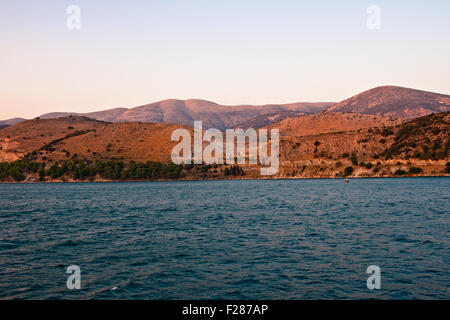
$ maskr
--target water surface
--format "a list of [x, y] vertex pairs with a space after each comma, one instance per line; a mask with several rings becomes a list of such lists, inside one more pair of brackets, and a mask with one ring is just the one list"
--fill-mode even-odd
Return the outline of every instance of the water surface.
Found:
[[[316, 299], [450, 299], [450, 293], [450, 202], [450, 178], [392, 178], [388, 179], [353, 179], [348, 185], [341, 180], [297, 180], [101, 183], [53, 184], [0, 184], [0, 299], [9, 299]], [[66, 268], [73, 264], [81, 266], [82, 291], [71, 291], [66, 288]], [[382, 277], [381, 290], [368, 291], [366, 284], [368, 265], [379, 265]]]

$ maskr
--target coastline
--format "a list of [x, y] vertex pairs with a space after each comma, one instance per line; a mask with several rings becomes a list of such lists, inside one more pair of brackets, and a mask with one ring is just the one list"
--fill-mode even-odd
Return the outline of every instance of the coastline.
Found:
[[450, 178], [450, 174], [445, 175], [406, 175], [398, 176], [394, 175], [378, 176], [359, 176], [337, 177], [272, 177], [268, 178], [248, 177], [239, 177], [223, 179], [194, 179], [190, 178], [170, 179], [160, 179], [122, 180], [110, 180], [106, 179], [86, 180], [72, 180], [74, 179], [64, 180], [58, 179], [47, 181], [22, 181], [18, 182], [13, 180], [9, 181], [0, 181], [0, 184], [58, 184], [67, 183], [71, 184], [84, 183], [118, 183], [141, 182], [194, 182], [217, 181], [253, 180], [255, 181], [268, 180], [276, 181], [277, 180], [332, 180], [359, 179], [357, 180], [366, 179], [397, 179], [420, 178]]

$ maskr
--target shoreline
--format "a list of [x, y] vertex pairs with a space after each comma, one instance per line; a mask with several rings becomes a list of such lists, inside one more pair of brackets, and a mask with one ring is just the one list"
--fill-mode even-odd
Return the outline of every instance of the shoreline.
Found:
[[397, 179], [420, 178], [450, 178], [450, 174], [448, 175], [411, 175], [397, 176], [393, 175], [385, 176], [359, 176], [351, 177], [290, 177], [268, 178], [262, 178], [252, 177], [244, 178], [244, 177], [224, 179], [166, 179], [144, 180], [110, 180], [100, 179], [91, 181], [87, 180], [77, 181], [72, 180], [66, 181], [59, 180], [45, 181], [23, 181], [19, 182], [15, 181], [0, 181], [0, 185], [3, 184], [60, 184], [65, 183], [69, 184], [86, 183], [118, 183], [141, 182], [196, 182], [219, 181], [251, 180], [257, 181], [266, 180], [270, 180], [274, 181], [279, 180], [341, 180], [350, 179], [348, 180], [357, 179]]

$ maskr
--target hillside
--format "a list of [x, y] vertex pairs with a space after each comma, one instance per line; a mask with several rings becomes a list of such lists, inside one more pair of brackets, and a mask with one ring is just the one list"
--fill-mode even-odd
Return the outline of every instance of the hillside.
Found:
[[266, 114], [261, 115], [246, 121], [241, 122], [234, 126], [234, 128], [244, 128], [242, 129], [252, 128], [257, 129], [269, 126], [272, 124], [280, 122], [285, 119], [292, 118], [296, 118], [308, 114], [304, 112], [292, 111], [280, 111], [277, 112]]
[[13, 118], [11, 119], [5, 120], [1, 120], [0, 123], [0, 130], [18, 123], [25, 121], [27, 119], [19, 118]]
[[180, 125], [131, 122], [127, 123], [110, 123], [82, 117], [69, 117], [54, 119], [36, 119], [23, 122], [0, 131], [0, 181], [45, 181], [110, 180], [169, 179], [286, 178], [370, 177], [409, 176], [435, 176], [450, 175], [450, 112], [429, 115], [404, 122], [376, 115], [367, 115], [329, 112], [284, 120], [268, 128], [280, 128], [280, 166], [278, 174], [272, 177], [260, 177], [259, 165], [195, 165], [175, 166], [170, 162], [171, 151], [176, 142], [169, 141], [173, 130], [182, 127], [192, 131], [191, 127]]
[[355, 131], [322, 133], [306, 135], [298, 132], [283, 137], [280, 149], [280, 161], [282, 165], [279, 173], [280, 177], [331, 177], [354, 176], [360, 177], [414, 175], [450, 175], [450, 112], [437, 114], [433, 114], [392, 126], [371, 127]]
[[65, 117], [69, 115], [86, 116], [98, 120], [112, 122], [144, 122], [184, 124], [192, 126], [195, 120], [202, 120], [204, 128], [215, 128], [222, 129], [234, 127], [240, 123], [259, 117], [269, 117], [278, 112], [290, 112], [297, 115], [307, 113], [313, 113], [322, 111], [332, 105], [332, 103], [301, 103], [283, 104], [224, 106], [208, 101], [195, 99], [187, 100], [180, 100], [170, 99], [129, 109], [125, 108], [119, 108], [96, 112], [80, 114], [76, 113], [51, 113], [40, 116], [41, 119], [48, 119], [52, 118]]
[[19, 159], [28, 153], [39, 149], [51, 142], [65, 137], [76, 132], [81, 132], [87, 130], [95, 130], [106, 125], [104, 122], [97, 121], [83, 117], [69, 117], [60, 119], [44, 120], [36, 120], [38, 119], [24, 121], [4, 129], [0, 131], [0, 161], [9, 161]]
[[266, 129], [279, 129], [281, 136], [288, 136], [292, 137], [299, 136], [305, 136], [323, 134], [337, 132], [350, 132], [373, 127], [390, 126], [400, 123], [400, 121], [387, 117], [376, 115], [370, 115], [350, 113], [339, 113], [323, 112], [317, 114], [309, 115], [293, 118], [285, 119], [280, 122], [269, 125]]
[[412, 158], [426, 160], [448, 159], [450, 148], [450, 112], [446, 112], [422, 117], [415, 119], [395, 128], [394, 140], [390, 147], [383, 152], [383, 156], [388, 159], [399, 158], [405, 159]]
[[18, 159], [29, 153], [34, 153], [34, 160], [54, 162], [66, 160], [79, 157], [88, 159], [129, 160], [142, 161], [151, 160], [169, 162], [172, 148], [175, 144], [170, 141], [172, 131], [181, 125], [145, 123], [110, 123], [91, 119], [84, 117], [70, 116], [56, 119], [41, 119], [29, 120], [3, 130], [0, 135], [0, 161], [9, 161]]
[[432, 113], [436, 113], [450, 111], [450, 96], [446, 95], [412, 89], [393, 86], [385, 86], [372, 89], [359, 94], [334, 105], [327, 110], [329, 112], [348, 112], [377, 115], [382, 115], [397, 118], [414, 118], [426, 115]]

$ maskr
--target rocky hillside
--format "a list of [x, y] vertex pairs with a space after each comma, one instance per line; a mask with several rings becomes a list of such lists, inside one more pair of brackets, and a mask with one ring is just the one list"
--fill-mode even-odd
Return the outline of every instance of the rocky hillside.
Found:
[[[0, 166], [0, 178], [5, 181], [52, 181], [59, 178], [67, 181], [92, 180], [176, 179], [268, 178], [260, 176], [260, 167], [252, 165], [197, 165], [173, 166], [170, 161], [171, 151], [176, 142], [170, 142], [173, 130], [182, 127], [192, 130], [189, 126], [170, 124], [140, 123], [110, 123], [82, 117], [67, 117], [55, 119], [37, 119], [23, 122], [0, 131]], [[284, 120], [268, 127], [279, 129], [281, 133], [280, 148], [280, 168], [278, 174], [271, 178], [305, 178], [413, 176], [435, 176], [450, 175], [450, 112], [429, 115], [401, 123], [383, 116], [336, 113], [325, 113]]]
[[371, 115], [351, 113], [339, 113], [324, 112], [316, 114], [301, 116], [302, 117], [289, 118], [270, 125], [265, 128], [270, 129], [279, 129], [281, 136], [295, 137], [296, 136], [307, 136], [321, 134], [343, 132], [355, 132], [364, 129], [373, 128], [383, 126], [390, 126], [401, 123], [401, 121], [393, 118], [377, 115]]
[[364, 114], [381, 115], [397, 118], [414, 118], [426, 115], [432, 113], [436, 113], [450, 111], [450, 96], [446, 95], [406, 88], [393, 86], [383, 86], [366, 91], [336, 104], [327, 110], [330, 112], [351, 112]]
[[283, 177], [332, 177], [355, 176], [362, 177], [412, 175], [450, 175], [450, 112], [437, 114], [433, 114], [395, 125], [389, 126], [382, 124], [377, 127], [370, 127], [354, 131], [305, 134], [296, 132], [283, 136], [280, 150], [280, 154], [282, 166], [279, 175]]
[[183, 126], [166, 124], [142, 123], [110, 123], [91, 119], [84, 117], [71, 116], [57, 119], [41, 119], [29, 120], [3, 130], [0, 134], [0, 162], [20, 159], [27, 154], [32, 154], [34, 160], [50, 162], [63, 161], [75, 158], [119, 160], [131, 161], [129, 160], [142, 161], [151, 160], [168, 162], [170, 160], [171, 150], [175, 144], [170, 141], [172, 131]]

